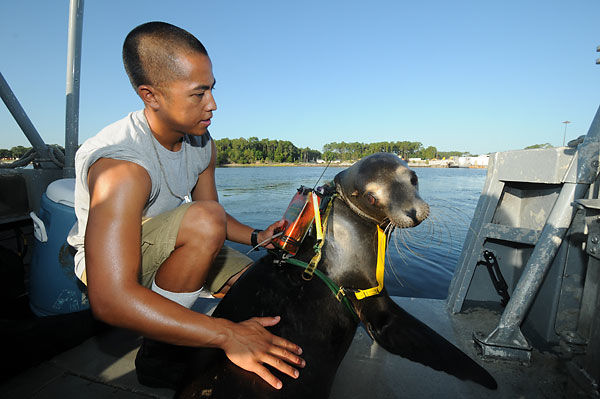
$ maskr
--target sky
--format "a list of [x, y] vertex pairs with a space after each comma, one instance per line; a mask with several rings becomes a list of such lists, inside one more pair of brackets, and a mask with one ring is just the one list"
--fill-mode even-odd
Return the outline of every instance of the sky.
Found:
[[[144, 106], [128, 82], [121, 60], [122, 43], [127, 33], [139, 24], [153, 20], [166, 21], [190, 31], [204, 43], [210, 55], [217, 84], [214, 94], [218, 105], [210, 128], [213, 138], [255, 137], [292, 141], [296, 146], [322, 150], [323, 144], [335, 142], [417, 141], [442, 151], [460, 151], [478, 154], [518, 149], [535, 144], [562, 145], [566, 127], [567, 140], [586, 134], [600, 101], [600, 65], [595, 64], [600, 43], [599, 0], [514, 0], [492, 1], [470, 0], [432, 0], [410, 1], [390, 0], [220, 1], [88, 0], [84, 6], [79, 138], [80, 143], [109, 124]], [[66, 65], [69, 0], [4, 0], [0, 2], [0, 70], [46, 143], [64, 144]], [[30, 145], [4, 105], [0, 103], [0, 148]]]

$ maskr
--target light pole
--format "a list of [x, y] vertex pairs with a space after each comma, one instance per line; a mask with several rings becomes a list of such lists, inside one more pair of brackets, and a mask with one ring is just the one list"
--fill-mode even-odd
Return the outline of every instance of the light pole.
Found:
[[565, 124], [564, 134], [563, 139], [563, 148], [565, 145], [566, 134], [567, 126], [570, 122], [571, 123], [570, 121], [567, 120], [562, 122], [564, 124]]

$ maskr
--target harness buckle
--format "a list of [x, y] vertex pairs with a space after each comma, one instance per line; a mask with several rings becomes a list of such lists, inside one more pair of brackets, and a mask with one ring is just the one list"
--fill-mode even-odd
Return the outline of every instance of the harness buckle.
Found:
[[302, 279], [306, 281], [311, 281], [313, 277], [313, 273], [309, 272], [308, 269], [305, 269], [302, 273]]
[[343, 287], [340, 287], [340, 288], [337, 293], [335, 297], [339, 302], [343, 302], [342, 301], [346, 295], [345, 291]]

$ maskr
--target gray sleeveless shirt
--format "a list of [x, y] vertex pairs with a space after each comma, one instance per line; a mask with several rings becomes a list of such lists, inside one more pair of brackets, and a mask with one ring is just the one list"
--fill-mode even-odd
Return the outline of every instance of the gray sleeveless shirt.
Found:
[[152, 217], [173, 209], [181, 204], [185, 196], [190, 196], [199, 176], [209, 165], [212, 153], [209, 133], [202, 136], [185, 136], [180, 150], [176, 152], [169, 151], [156, 140], [151, 132], [143, 110], [130, 113], [127, 117], [104, 128], [95, 136], [85, 141], [76, 153], [75, 166], [76, 172], [75, 195], [75, 211], [77, 219], [66, 240], [77, 250], [75, 257], [75, 272], [80, 279], [85, 268], [84, 239], [88, 216], [90, 199], [87, 181], [89, 167], [100, 158], [110, 158], [136, 163], [146, 170], [151, 180], [151, 192], [143, 212], [143, 217]]

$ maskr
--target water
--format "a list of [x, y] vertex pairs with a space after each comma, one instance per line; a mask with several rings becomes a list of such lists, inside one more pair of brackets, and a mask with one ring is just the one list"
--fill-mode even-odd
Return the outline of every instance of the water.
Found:
[[[463, 245], [469, 225], [485, 180], [486, 171], [479, 169], [455, 169], [417, 168], [421, 196], [431, 207], [431, 216], [418, 227], [395, 232], [387, 255], [385, 284], [391, 295], [414, 297], [445, 298], [451, 278]], [[243, 167], [239, 168], [219, 168], [215, 171], [220, 201], [228, 212], [242, 222], [256, 228], [264, 228], [281, 218], [297, 188], [302, 184], [312, 188], [324, 169], [316, 167]], [[333, 178], [342, 168], [328, 167], [320, 184]], [[233, 246], [245, 253], [249, 246]], [[263, 252], [254, 252], [253, 257], [259, 256]]]

